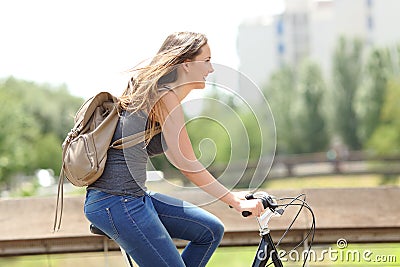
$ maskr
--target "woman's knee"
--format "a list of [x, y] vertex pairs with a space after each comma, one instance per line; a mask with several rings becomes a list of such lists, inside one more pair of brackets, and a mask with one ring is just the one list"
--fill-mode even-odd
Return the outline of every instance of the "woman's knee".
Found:
[[214, 218], [209, 224], [209, 232], [207, 232], [211, 235], [209, 237], [211, 242], [217, 242], [219, 243], [222, 239], [224, 234], [225, 228], [224, 224], [217, 218]]
[[223, 221], [218, 220], [218, 221], [215, 226], [214, 229], [215, 229], [214, 231], [215, 235], [215, 239], [217, 239], [219, 243], [221, 241], [225, 231], [225, 227], [223, 223], [221, 222]]

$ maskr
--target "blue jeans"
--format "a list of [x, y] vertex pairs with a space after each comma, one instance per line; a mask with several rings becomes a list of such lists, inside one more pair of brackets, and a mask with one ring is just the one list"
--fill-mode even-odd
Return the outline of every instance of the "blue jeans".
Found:
[[[123, 196], [114, 195], [96, 190], [91, 189], [87, 192], [84, 210], [87, 219], [114, 240], [130, 255], [139, 266], [144, 267], [164, 266], [169, 267], [192, 266], [205, 266], [221, 241], [224, 231], [224, 227], [221, 221], [213, 215], [198, 207], [183, 201], [158, 193], [148, 193], [141, 197]], [[171, 238], [187, 240], [190, 241], [180, 255]]]

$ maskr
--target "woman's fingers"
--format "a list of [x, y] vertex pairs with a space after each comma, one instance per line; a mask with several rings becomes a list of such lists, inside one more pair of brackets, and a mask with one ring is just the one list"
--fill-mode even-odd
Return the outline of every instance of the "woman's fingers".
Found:
[[248, 211], [252, 213], [252, 216], [260, 216], [264, 210], [264, 208], [261, 200], [259, 199], [253, 199], [249, 200], [242, 200], [241, 203], [241, 211]]

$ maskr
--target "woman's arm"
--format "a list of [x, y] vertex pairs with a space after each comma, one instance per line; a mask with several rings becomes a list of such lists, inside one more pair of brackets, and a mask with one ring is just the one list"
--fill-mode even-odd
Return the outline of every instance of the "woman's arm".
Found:
[[177, 96], [173, 91], [170, 91], [163, 95], [160, 100], [163, 105], [163, 117], [161, 122], [163, 130], [163, 134], [169, 149], [165, 153], [171, 163], [176, 167], [193, 183], [211, 195], [219, 199], [225, 203], [233, 207], [238, 211], [249, 211], [257, 217], [264, 209], [260, 200], [244, 200], [237, 195], [231, 192], [214, 178], [202, 164], [197, 160], [185, 127], [185, 123], [183, 111], [179, 100]]

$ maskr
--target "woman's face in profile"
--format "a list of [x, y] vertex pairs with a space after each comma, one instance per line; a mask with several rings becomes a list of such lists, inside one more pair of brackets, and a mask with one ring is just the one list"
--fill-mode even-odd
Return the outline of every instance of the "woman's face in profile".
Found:
[[188, 67], [188, 77], [190, 81], [196, 84], [196, 88], [197, 88], [201, 89], [205, 87], [205, 82], [208, 75], [214, 71], [214, 70], [211, 63], [211, 52], [210, 48], [208, 44], [205, 44], [205, 45], [201, 47], [200, 52], [195, 58], [188, 62], [187, 61]]

